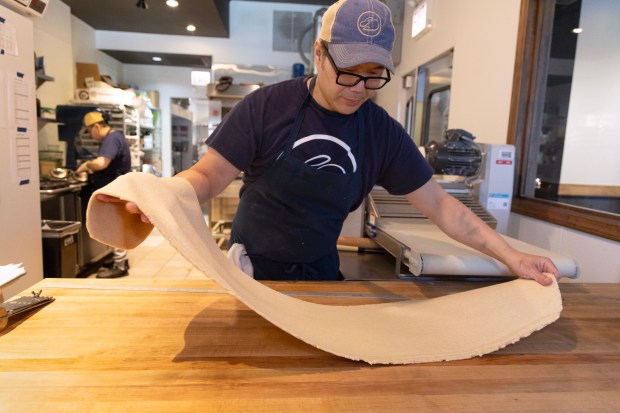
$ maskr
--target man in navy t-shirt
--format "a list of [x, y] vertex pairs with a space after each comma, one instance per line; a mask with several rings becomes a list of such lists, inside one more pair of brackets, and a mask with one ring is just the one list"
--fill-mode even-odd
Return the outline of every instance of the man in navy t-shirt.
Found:
[[[84, 162], [78, 167], [77, 172], [87, 172], [92, 174], [93, 191], [110, 183], [119, 176], [130, 172], [131, 168], [130, 150], [126, 138], [122, 132], [112, 129], [105, 120], [101, 112], [94, 111], [86, 114], [84, 118], [84, 125], [93, 139], [101, 143], [97, 158]], [[111, 267], [97, 274], [97, 278], [118, 278], [128, 274], [128, 268], [127, 251], [120, 249], [115, 249]]]
[[[319, 38], [315, 40], [313, 53], [317, 72], [315, 77], [297, 78], [260, 88], [246, 97], [230, 111], [207, 141], [209, 149], [196, 164], [172, 179], [185, 179], [191, 183], [200, 202], [204, 203], [215, 197], [240, 174], [244, 173], [239, 206], [232, 225], [229, 255], [240, 268], [256, 279], [299, 280], [336, 280], [340, 278], [336, 243], [346, 216], [359, 205], [375, 184], [383, 186], [389, 193], [402, 196], [452, 238], [501, 261], [516, 275], [547, 285], [552, 282], [544, 273], [559, 274], [551, 259], [517, 251], [458, 200], [446, 193], [432, 177], [432, 170], [402, 126], [371, 100], [375, 92], [389, 82], [394, 71], [391, 53], [394, 41], [394, 28], [388, 7], [379, 0], [339, 0], [324, 13]], [[129, 202], [125, 207], [130, 213], [142, 214], [136, 204]], [[143, 213], [140, 219], [149, 222]]]

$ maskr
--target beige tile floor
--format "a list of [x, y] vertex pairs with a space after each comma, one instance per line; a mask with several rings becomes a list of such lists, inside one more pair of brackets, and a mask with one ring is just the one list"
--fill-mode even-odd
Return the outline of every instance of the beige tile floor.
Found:
[[134, 249], [128, 251], [128, 257], [130, 265], [129, 274], [126, 278], [139, 279], [206, 279], [205, 275], [195, 267], [179, 253], [170, 244], [161, 234], [156, 228], [144, 242]]
[[[130, 265], [129, 274], [124, 278], [137, 279], [209, 279], [171, 246], [161, 233], [155, 228], [151, 234], [136, 248], [128, 251], [128, 257]], [[346, 279], [350, 280], [363, 279], [369, 280], [378, 279], [386, 280], [395, 279], [394, 270], [394, 259], [388, 254], [382, 254], [372, 253], [360, 254], [353, 252], [340, 252], [341, 270]], [[96, 271], [87, 277], [91, 278], [96, 277]]]

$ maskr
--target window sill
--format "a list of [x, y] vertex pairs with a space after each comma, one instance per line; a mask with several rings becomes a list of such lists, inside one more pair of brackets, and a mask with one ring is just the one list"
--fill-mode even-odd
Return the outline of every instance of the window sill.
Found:
[[620, 242], [620, 216], [616, 215], [554, 202], [543, 200], [527, 198], [520, 198], [514, 197], [512, 204], [512, 212], [587, 233], [614, 241]]

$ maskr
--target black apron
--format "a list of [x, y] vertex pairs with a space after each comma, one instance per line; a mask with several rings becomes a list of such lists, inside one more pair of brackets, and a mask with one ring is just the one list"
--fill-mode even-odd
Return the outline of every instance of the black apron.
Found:
[[363, 116], [361, 108], [357, 111], [358, 127], [358, 168], [354, 173], [340, 174], [319, 170], [290, 155], [300, 130], [309, 103], [316, 78], [313, 78], [307, 95], [302, 104], [295, 120], [285, 148], [273, 165], [256, 181], [244, 190], [233, 222], [230, 242], [243, 244], [253, 265], [255, 279], [284, 280], [340, 280], [339, 259], [336, 245], [344, 221], [362, 190], [361, 174], [365, 138]]

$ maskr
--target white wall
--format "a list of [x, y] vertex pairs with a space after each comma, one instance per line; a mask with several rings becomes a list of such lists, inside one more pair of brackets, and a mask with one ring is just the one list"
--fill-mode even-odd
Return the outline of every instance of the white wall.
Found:
[[506, 143], [518, 27], [520, 0], [427, 0], [430, 9], [432, 28], [417, 39], [411, 39], [411, 27], [414, 2], [406, 1], [403, 28], [403, 42], [401, 62], [396, 69], [395, 79], [378, 94], [377, 101], [399, 120], [403, 119], [405, 103], [401, 94], [402, 76], [454, 48], [449, 127], [465, 129], [472, 132], [481, 143]]
[[[75, 17], [71, 15], [71, 25], [73, 44], [73, 61], [83, 63], [97, 63], [100, 74], [109, 76], [117, 83], [122, 80], [122, 75], [123, 65], [118, 61], [106, 54], [96, 49], [96, 31], [89, 25]], [[74, 84], [78, 81], [74, 75]], [[75, 74], [75, 64], [73, 68]]]
[[[620, 243], [583, 233], [557, 225], [544, 222], [517, 214], [511, 214], [509, 231], [510, 236], [546, 249], [560, 253], [577, 261], [579, 268], [579, 278], [570, 282], [620, 282]], [[570, 281], [566, 279], [562, 281]]]
[[[37, 96], [40, 100], [42, 107], [55, 108], [57, 104], [65, 103], [72, 98], [75, 80], [72, 47], [71, 15], [69, 7], [60, 1], [51, 1], [43, 18], [33, 19], [34, 27], [35, 53], [44, 57], [46, 75], [51, 76], [54, 81], [44, 83], [37, 91]], [[39, 130], [39, 148], [44, 150], [56, 148], [65, 151], [65, 143], [58, 142], [58, 136], [57, 125], [50, 123]]]
[[[406, 74], [453, 48], [454, 52], [449, 127], [466, 129], [474, 133], [480, 142], [506, 144], [514, 68], [520, 8], [520, 0], [426, 0], [431, 8], [432, 29], [415, 40], [410, 37], [411, 22], [414, 2], [406, 2], [403, 39], [402, 60], [396, 71], [395, 80], [379, 92], [377, 101], [402, 122], [405, 104], [401, 78]], [[511, 214], [508, 235], [546, 249], [566, 255], [576, 260], [580, 269], [579, 282], [620, 282], [620, 243], [611, 241], [515, 214]], [[614, 78], [613, 65], [608, 65], [609, 77]], [[588, 73], [587, 78], [594, 82], [597, 78]], [[611, 3], [618, 7], [614, 0], [606, 0]], [[598, 162], [600, 157], [591, 157]]]
[[[72, 16], [69, 7], [61, 1], [51, 1], [43, 17], [33, 19], [34, 27], [35, 51], [38, 56], [44, 56], [46, 74], [54, 78], [54, 81], [44, 83], [37, 91], [37, 96], [40, 100], [42, 107], [54, 108], [60, 104], [65, 104], [74, 98], [74, 92], [76, 88], [76, 62], [97, 63], [102, 74], [108, 74], [115, 80], [120, 80], [122, 76], [122, 64], [96, 49], [95, 40], [95, 30], [80, 20]], [[57, 124], [48, 124], [39, 130], [38, 142], [41, 149], [50, 149], [56, 147], [61, 150], [66, 150], [65, 143], [58, 141]]]

